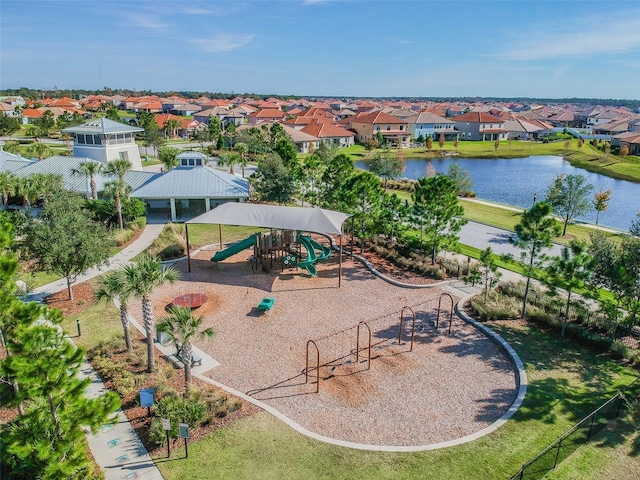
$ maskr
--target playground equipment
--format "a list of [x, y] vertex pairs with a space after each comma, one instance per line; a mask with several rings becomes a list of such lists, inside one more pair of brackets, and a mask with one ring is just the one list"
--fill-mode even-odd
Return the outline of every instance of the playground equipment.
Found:
[[217, 251], [215, 255], [211, 259], [212, 262], [216, 262], [224, 260], [250, 247], [255, 246], [256, 239], [260, 234], [256, 233], [240, 241], [230, 245], [229, 247], [223, 250]]
[[[311, 276], [314, 276], [318, 273], [315, 265], [318, 261], [326, 260], [331, 254], [331, 248], [320, 244], [315, 241], [309, 236], [304, 235], [298, 230], [298, 241], [307, 251], [307, 255], [306, 259], [298, 262], [297, 266], [308, 271]], [[316, 250], [321, 251], [320, 255], [316, 254]]]
[[[311, 276], [317, 275], [316, 263], [325, 260], [330, 256], [332, 251], [330, 247], [320, 244], [307, 235], [303, 235], [300, 231], [271, 229], [271, 231], [262, 233], [258, 232], [217, 252], [211, 259], [212, 262], [222, 261], [247, 249], [253, 247], [254, 251], [252, 267], [253, 271], [261, 271], [269, 272], [278, 267], [282, 270], [286, 268], [300, 268], [307, 271]], [[302, 246], [306, 252], [306, 258], [302, 253]]]
[[171, 304], [178, 307], [187, 307], [191, 309], [195, 309], [201, 306], [207, 302], [207, 296], [206, 291], [204, 287], [198, 287], [197, 292], [188, 292], [185, 286], [179, 289], [179, 295], [174, 298]]

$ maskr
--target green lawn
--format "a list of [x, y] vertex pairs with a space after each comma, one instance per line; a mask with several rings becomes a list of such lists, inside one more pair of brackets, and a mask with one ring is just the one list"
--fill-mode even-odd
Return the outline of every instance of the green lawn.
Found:
[[[241, 420], [189, 446], [189, 459], [183, 459], [183, 453], [179, 448], [175, 450], [170, 461], [161, 456], [155, 460], [166, 480], [199, 478], [324, 479], [392, 479], [504, 479], [517, 472], [520, 466], [614, 393], [616, 388], [632, 381], [634, 373], [607, 358], [576, 347], [529, 327], [519, 327], [515, 324], [492, 324], [494, 328], [514, 347], [526, 364], [530, 385], [524, 404], [512, 420], [492, 434], [465, 445], [440, 450], [415, 453], [385, 453], [361, 451], [324, 444], [301, 435], [266, 413]], [[605, 478], [591, 475], [607, 468], [611, 455], [617, 455], [622, 465], [630, 465], [638, 460], [627, 455], [629, 446], [620, 440], [611, 446], [612, 453], [594, 455], [592, 461], [584, 465], [581, 478]]]
[[[65, 317], [62, 323], [63, 328], [76, 344], [90, 350], [102, 341], [108, 341], [114, 338], [121, 339], [124, 347], [124, 339], [122, 326], [119, 316], [119, 311], [112, 302], [99, 302], [101, 303], [91, 305], [79, 314]], [[78, 338], [76, 320], [80, 320], [82, 335]], [[138, 312], [129, 312], [140, 319], [141, 314]], [[91, 281], [96, 283], [97, 279]]]
[[[219, 243], [220, 239], [219, 234], [219, 229], [217, 225], [195, 224], [189, 224], [189, 240], [192, 245], [204, 246]], [[222, 243], [229, 243], [241, 240], [258, 231], [263, 231], [265, 230], [257, 227], [234, 226], [222, 225]]]

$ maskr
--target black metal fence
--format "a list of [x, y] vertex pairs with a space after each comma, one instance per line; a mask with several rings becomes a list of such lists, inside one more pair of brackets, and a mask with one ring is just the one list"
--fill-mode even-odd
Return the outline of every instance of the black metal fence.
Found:
[[607, 423], [616, 418], [625, 408], [624, 397], [633, 398], [640, 396], [640, 379], [636, 379], [621, 392], [614, 396], [565, 433], [532, 459], [523, 465], [519, 472], [512, 476], [510, 480], [535, 480], [543, 478], [548, 472], [554, 469], [561, 462], [573, 453], [580, 446], [586, 443], [597, 433], [606, 427]]

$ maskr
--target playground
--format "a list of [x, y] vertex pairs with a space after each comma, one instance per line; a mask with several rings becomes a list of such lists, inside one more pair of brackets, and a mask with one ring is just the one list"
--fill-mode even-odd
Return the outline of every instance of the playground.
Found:
[[[184, 292], [204, 292], [208, 300], [194, 311], [216, 330], [215, 338], [196, 342], [197, 346], [221, 364], [205, 373], [211, 378], [269, 405], [313, 433], [338, 440], [373, 446], [420, 446], [456, 440], [479, 431], [496, 421], [508, 410], [516, 395], [516, 381], [513, 366], [502, 350], [476, 329], [451, 314], [452, 305], [459, 298], [440, 289], [407, 289], [394, 286], [374, 276], [360, 263], [344, 257], [341, 263], [336, 253], [313, 263], [315, 275], [303, 266], [279, 267], [266, 271], [256, 268], [254, 244], [247, 241], [245, 247], [217, 261], [210, 261], [219, 249], [212, 247], [192, 255], [189, 268], [185, 261], [175, 265], [183, 273], [180, 283], [157, 290], [153, 298], [156, 315], [163, 315], [167, 304]], [[308, 244], [319, 257], [329, 244], [321, 235], [306, 235]], [[274, 298], [271, 308], [265, 311], [256, 308], [264, 298]], [[301, 262], [313, 254], [302, 251]], [[339, 288], [337, 280], [341, 268], [343, 281]]]

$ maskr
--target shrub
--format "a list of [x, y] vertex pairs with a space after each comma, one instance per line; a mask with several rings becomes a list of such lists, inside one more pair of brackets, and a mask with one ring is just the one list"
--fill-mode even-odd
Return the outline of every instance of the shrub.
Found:
[[104, 356], [95, 356], [92, 361], [94, 367], [105, 381], [111, 381], [113, 388], [122, 398], [132, 392], [136, 385], [136, 381], [132, 373], [108, 358]]
[[168, 260], [177, 258], [183, 255], [186, 248], [186, 241], [183, 235], [184, 230], [181, 225], [169, 222], [165, 226], [161, 234], [148, 249], [152, 255], [156, 255], [162, 260]]
[[495, 292], [490, 292], [487, 298], [487, 302], [484, 302], [483, 295], [477, 295], [471, 299], [470, 304], [472, 309], [481, 321], [494, 320], [504, 320], [518, 318], [520, 313], [520, 303], [517, 299]]
[[230, 398], [228, 394], [214, 387], [209, 387], [200, 394], [202, 399], [206, 406], [207, 414], [212, 418], [223, 418], [227, 415], [239, 409], [242, 404], [238, 399]]
[[206, 411], [206, 404], [196, 395], [185, 398], [175, 395], [168, 395], [157, 401], [155, 407], [155, 417], [152, 423], [150, 433], [151, 440], [158, 445], [165, 445], [166, 441], [166, 434], [161, 425], [160, 419], [169, 419], [171, 423], [171, 428], [168, 435], [172, 438], [178, 438], [178, 423], [187, 423], [191, 428], [195, 428], [205, 417]]

